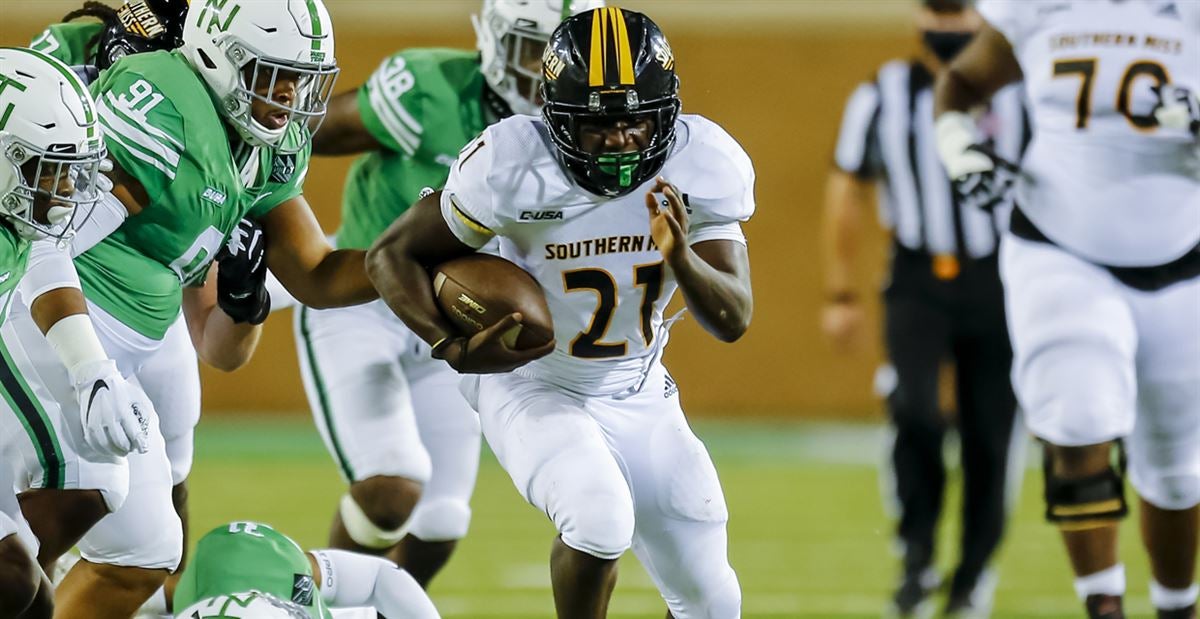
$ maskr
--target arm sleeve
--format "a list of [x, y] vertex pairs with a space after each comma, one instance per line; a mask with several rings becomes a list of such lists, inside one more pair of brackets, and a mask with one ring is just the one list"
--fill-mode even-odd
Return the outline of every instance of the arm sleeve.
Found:
[[495, 213], [493, 193], [488, 182], [488, 172], [491, 167], [493, 149], [486, 144], [487, 132], [464, 148], [458, 159], [451, 167], [451, 172], [441, 196], [441, 209], [444, 220], [456, 237], [465, 244], [477, 249], [483, 246], [500, 231], [500, 223]]
[[104, 193], [88, 213], [82, 214], [82, 218], [76, 225], [76, 232], [71, 245], [71, 258], [76, 257], [86, 252], [116, 230], [128, 217], [128, 212], [123, 204], [114, 196], [110, 193]]
[[321, 580], [320, 589], [323, 600], [333, 608], [371, 606], [383, 616], [410, 619], [439, 619], [439, 614], [429, 597], [415, 580], [409, 574], [386, 559], [347, 551], [326, 549], [310, 551], [318, 564]]
[[414, 89], [415, 79], [406, 59], [401, 53], [384, 60], [358, 92], [358, 104], [364, 126], [380, 144], [391, 150], [412, 156], [420, 146], [423, 132], [420, 95]]
[[877, 138], [877, 127], [881, 108], [879, 90], [874, 83], [862, 83], [852, 94], [848, 100], [843, 115], [835, 151], [835, 164], [841, 170], [864, 179], [873, 178], [877, 173], [872, 156]]
[[97, 104], [98, 117], [102, 125], [109, 157], [143, 185], [152, 203], [157, 202], [175, 179], [183, 153], [184, 119], [172, 103], [136, 73], [125, 72], [110, 80], [102, 78], [92, 88]]
[[60, 248], [54, 240], [44, 239], [32, 243], [26, 272], [18, 285], [24, 303], [29, 306], [41, 295], [56, 289], [67, 288], [82, 289], [69, 250], [65, 248]]

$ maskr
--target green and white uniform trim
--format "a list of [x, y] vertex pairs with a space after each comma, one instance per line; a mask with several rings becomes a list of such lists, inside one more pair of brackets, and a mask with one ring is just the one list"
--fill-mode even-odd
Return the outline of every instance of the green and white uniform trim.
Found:
[[[277, 205], [301, 194], [309, 156], [308, 147], [293, 155], [277, 155], [271, 150], [249, 148], [226, 127], [205, 84], [178, 52], [157, 52], [130, 55], [116, 62], [92, 86], [111, 159], [145, 188], [149, 201], [140, 212], [75, 261], [86, 297], [140, 335], [159, 341], [180, 312], [181, 286], [202, 283], [212, 259], [230, 232], [243, 217], [260, 218]], [[293, 141], [302, 139], [298, 127], [284, 139]]]
[[261, 591], [302, 605], [314, 619], [328, 619], [330, 615], [318, 589], [307, 554], [290, 538], [265, 524], [253, 522], [234, 522], [214, 529], [199, 540], [175, 591], [172, 603], [176, 609], [186, 608], [204, 599], [254, 590]]
[[[5, 402], [18, 418], [36, 452], [42, 473], [42, 478], [33, 482], [35, 487], [56, 489], [63, 487], [66, 475], [66, 461], [58, 437], [57, 431], [37, 397], [23, 376], [12, 354], [0, 338], [0, 391]], [[6, 318], [14, 291], [26, 269], [31, 243], [19, 237], [7, 226], [0, 224], [0, 309], [0, 324]]]
[[384, 60], [358, 92], [358, 105], [364, 126], [384, 148], [361, 156], [352, 165], [344, 191], [342, 225], [336, 234], [339, 248], [366, 249], [402, 213], [419, 198], [420, 191], [426, 187], [441, 188], [459, 151], [487, 125], [482, 102], [484, 83], [477, 52], [451, 49], [428, 48], [403, 50]]

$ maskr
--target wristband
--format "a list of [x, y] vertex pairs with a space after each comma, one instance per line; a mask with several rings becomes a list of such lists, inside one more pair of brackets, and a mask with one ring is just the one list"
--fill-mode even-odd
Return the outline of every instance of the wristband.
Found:
[[46, 332], [45, 338], [66, 368], [74, 383], [76, 370], [87, 363], [109, 359], [95, 332], [88, 314], [73, 314], [59, 320]]

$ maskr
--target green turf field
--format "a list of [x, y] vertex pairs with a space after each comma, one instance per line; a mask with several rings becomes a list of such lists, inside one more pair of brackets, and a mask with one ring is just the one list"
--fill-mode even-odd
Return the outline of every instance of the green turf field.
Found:
[[[744, 590], [744, 618], [812, 617], [853, 618], [879, 617], [896, 573], [891, 552], [891, 526], [882, 506], [876, 464], [881, 458], [883, 432], [873, 426], [732, 424], [709, 422], [695, 428], [713, 453], [730, 505], [731, 558]], [[206, 418], [197, 432], [197, 456], [191, 479], [192, 531], [200, 533], [229, 520], [258, 520], [270, 523], [310, 547], [321, 546], [342, 485], [308, 418]], [[444, 616], [518, 619], [553, 618], [547, 561], [553, 530], [543, 514], [525, 504], [490, 454], [486, 453], [473, 503], [474, 517], [471, 532], [431, 591]], [[1001, 557], [996, 619], [1082, 617], [1073, 595], [1066, 559], [1054, 531], [1041, 521], [1040, 475], [1030, 468]], [[610, 617], [660, 619], [665, 610], [650, 581], [631, 556], [624, 560]], [[1132, 521], [1124, 529], [1124, 551], [1131, 592], [1125, 605], [1130, 617], [1151, 616], [1146, 592], [1147, 568]], [[952, 566], [955, 530], [953, 519], [943, 529], [942, 568]], [[948, 501], [957, 510], [956, 493]]]

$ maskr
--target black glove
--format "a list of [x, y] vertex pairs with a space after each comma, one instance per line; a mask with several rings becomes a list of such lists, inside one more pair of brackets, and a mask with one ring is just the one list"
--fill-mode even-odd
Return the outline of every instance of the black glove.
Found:
[[236, 323], [261, 324], [270, 312], [270, 298], [265, 286], [267, 268], [265, 256], [266, 242], [264, 231], [259, 224], [248, 219], [242, 219], [231, 233], [226, 243], [218, 253], [217, 304]]
[[968, 174], [952, 182], [952, 187], [961, 207], [975, 207], [990, 212], [1005, 200], [1020, 171], [1019, 166], [1008, 161], [996, 153], [990, 144], [976, 144], [967, 148], [967, 150], [978, 152], [990, 158], [995, 164], [994, 169]]

